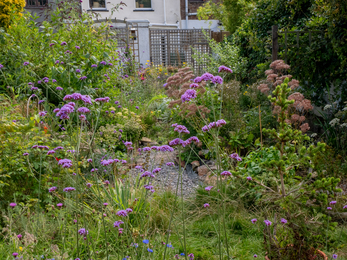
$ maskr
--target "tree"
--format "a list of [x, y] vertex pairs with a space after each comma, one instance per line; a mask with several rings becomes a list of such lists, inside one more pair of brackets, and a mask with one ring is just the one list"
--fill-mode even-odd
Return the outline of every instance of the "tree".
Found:
[[247, 17], [249, 13], [254, 7], [257, 0], [222, 0], [221, 2], [217, 2], [210, 0], [203, 5], [204, 6], [199, 7], [198, 11], [198, 17], [200, 20], [217, 19], [221, 21], [226, 30], [232, 33], [238, 28]]

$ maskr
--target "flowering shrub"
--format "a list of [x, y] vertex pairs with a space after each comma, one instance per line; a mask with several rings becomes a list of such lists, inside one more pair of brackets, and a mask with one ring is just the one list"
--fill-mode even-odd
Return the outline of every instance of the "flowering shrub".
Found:
[[3, 27], [7, 28], [9, 27], [11, 23], [11, 16], [15, 16], [12, 19], [16, 16], [22, 16], [21, 12], [22, 12], [25, 5], [25, 0], [5, 0], [0, 2], [0, 28]]

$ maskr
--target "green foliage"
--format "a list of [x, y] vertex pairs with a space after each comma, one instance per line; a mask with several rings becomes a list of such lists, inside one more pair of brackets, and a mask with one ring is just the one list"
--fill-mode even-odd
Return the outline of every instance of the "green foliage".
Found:
[[[61, 140], [52, 139], [50, 134], [38, 124], [39, 120], [37, 116], [27, 120], [18, 112], [19, 106], [18, 104], [11, 105], [7, 102], [8, 108], [1, 107], [2, 116], [0, 119], [0, 141], [1, 145], [0, 154], [0, 208], [7, 207], [8, 203], [15, 201], [19, 202], [28, 201], [32, 199], [36, 200], [42, 191], [47, 189], [52, 181], [56, 181], [59, 175], [41, 171], [41, 167], [47, 167], [50, 161], [55, 161], [54, 157], [45, 155], [41, 158], [36, 154], [30, 153], [29, 157], [22, 154], [30, 152], [30, 148], [35, 145], [46, 145], [52, 147], [62, 145], [67, 145], [67, 143], [62, 144]], [[51, 202], [51, 197], [45, 192], [41, 199], [45, 203]], [[28, 164], [29, 159], [33, 164]], [[59, 157], [62, 155], [55, 155]]]
[[[344, 51], [342, 43], [347, 35], [343, 29], [345, 23], [345, 16], [342, 15], [344, 8], [336, 8], [340, 16], [335, 16], [333, 6], [330, 2], [326, 4], [329, 8], [322, 7], [313, 0], [306, 0], [288, 1], [282, 0], [278, 1], [266, 0], [262, 0], [257, 3], [256, 8], [251, 12], [249, 17], [229, 39], [240, 48], [240, 56], [247, 58], [248, 62], [247, 67], [247, 76], [242, 79], [243, 82], [253, 81], [262, 76], [264, 65], [268, 63], [268, 57], [271, 57], [271, 34], [267, 33], [271, 30], [272, 25], [278, 25], [280, 31], [290, 31], [301, 30], [322, 31], [322, 33], [312, 33], [311, 37], [312, 43], [309, 47], [309, 34], [300, 34], [300, 46], [298, 49], [295, 34], [288, 34], [288, 51], [285, 57], [284, 48], [280, 47], [280, 58], [284, 59], [287, 58], [289, 64], [291, 64], [291, 75], [301, 81], [300, 85], [304, 87], [303, 94], [317, 105], [323, 104], [326, 93], [328, 92], [329, 86], [334, 85], [334, 99], [342, 98], [343, 101], [346, 97], [344, 77], [347, 67], [343, 64], [343, 59], [339, 58]], [[285, 40], [284, 37], [279, 37], [279, 43], [283, 46]]]
[[[116, 75], [120, 72], [121, 68], [115, 64], [111, 66], [99, 64], [103, 61], [112, 62], [111, 58], [120, 58], [116, 50], [116, 44], [112, 37], [114, 33], [106, 22], [95, 27], [93, 20], [86, 14], [79, 15], [71, 8], [70, 13], [72, 24], [57, 21], [63, 14], [61, 9], [55, 10], [56, 17], [50, 21], [46, 21], [39, 27], [35, 17], [26, 14], [12, 27], [0, 35], [0, 58], [5, 78], [0, 77], [0, 91], [24, 99], [30, 97], [30, 87], [28, 83], [42, 81], [36, 85], [45, 93], [47, 99], [56, 104], [63, 99], [64, 93], [79, 92], [83, 94], [96, 95], [105, 94], [108, 88], [117, 84], [118, 77], [113, 77], [105, 80], [100, 76], [105, 74]], [[42, 79], [47, 76], [50, 80], [47, 84]], [[59, 86], [63, 88], [62, 93], [55, 89]], [[83, 76], [87, 76], [86, 80], [79, 80]], [[90, 66], [97, 63], [96, 69]], [[52, 79], [56, 79], [56, 83], [51, 83]], [[30, 62], [26, 67], [23, 62]], [[71, 54], [66, 52], [71, 50]]]
[[232, 33], [242, 24], [242, 22], [246, 20], [249, 13], [254, 7], [257, 0], [225, 0], [215, 3], [214, 1], [210, 1], [206, 2], [203, 6], [199, 7], [198, 12], [198, 19], [203, 20], [216, 19], [221, 21], [226, 30]]
[[[263, 159], [259, 165], [264, 167], [274, 175], [276, 186], [272, 186], [261, 185], [268, 191], [261, 199], [262, 203], [268, 205], [271, 203], [271, 208], [288, 220], [289, 225], [277, 230], [276, 240], [272, 230], [269, 226], [264, 229], [265, 247], [268, 252], [271, 259], [292, 259], [312, 254], [311, 247], [317, 248], [328, 243], [331, 247], [337, 242], [331, 239], [328, 233], [324, 238], [321, 234], [328, 228], [333, 230], [338, 223], [329, 223], [331, 217], [327, 216], [326, 208], [330, 199], [328, 195], [342, 190], [335, 187], [341, 180], [330, 175], [332, 173], [326, 173], [324, 177], [320, 176], [314, 175], [308, 171], [308, 167], [316, 167], [310, 162], [316, 154], [324, 152], [326, 146], [323, 142], [316, 145], [304, 145], [311, 139], [300, 131], [291, 128], [290, 124], [286, 123], [287, 117], [286, 110], [293, 101], [286, 99], [291, 90], [287, 85], [288, 78], [282, 84], [277, 86], [273, 92], [273, 96], [268, 97], [273, 105], [281, 108], [278, 117], [279, 125], [279, 129], [263, 129], [263, 133], [267, 135], [275, 141], [275, 146], [271, 149], [273, 156], [267, 156]], [[250, 172], [245, 167], [241, 167], [240, 171], [247, 174], [252, 173], [252, 168], [261, 173], [262, 170], [253, 165]], [[279, 247], [287, 247], [286, 252], [279, 254]], [[305, 219], [316, 219], [311, 223]], [[288, 248], [287, 244], [294, 245]], [[264, 217], [268, 218], [267, 213]]]
[[218, 73], [218, 68], [222, 65], [226, 66], [232, 69], [234, 73], [229, 77], [238, 78], [242, 78], [246, 76], [247, 59], [239, 56], [239, 50], [238, 46], [226, 41], [219, 43], [212, 39], [208, 39], [210, 48], [211, 48], [213, 55], [207, 54], [200, 54], [199, 50], [195, 50], [193, 57], [197, 63], [203, 64], [207, 64], [207, 71], [214, 74]]

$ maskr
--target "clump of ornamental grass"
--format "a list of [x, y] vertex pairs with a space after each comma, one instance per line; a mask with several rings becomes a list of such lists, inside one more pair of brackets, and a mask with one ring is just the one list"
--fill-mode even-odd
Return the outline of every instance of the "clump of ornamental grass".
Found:
[[288, 110], [293, 104], [295, 100], [288, 97], [292, 89], [288, 86], [289, 78], [285, 76], [283, 83], [279, 82], [269, 98], [274, 107], [278, 108], [278, 115], [279, 129], [263, 129], [263, 133], [276, 142], [274, 148], [278, 155], [278, 159], [266, 162], [266, 168], [275, 174], [278, 184], [274, 187], [268, 187], [255, 177], [246, 177], [255, 186], [261, 186], [264, 190], [260, 204], [275, 214], [264, 213], [264, 245], [269, 259], [308, 259], [318, 254], [316, 249], [328, 249], [336, 243], [330, 237], [330, 232], [336, 227], [338, 223], [331, 223], [330, 211], [343, 210], [335, 207], [329, 207], [333, 200], [336, 205], [335, 192], [342, 191], [336, 187], [341, 179], [333, 177], [328, 173], [324, 176], [317, 176], [310, 168], [314, 170], [315, 166], [312, 160], [318, 152], [324, 152], [326, 145], [322, 143], [307, 145], [310, 138], [301, 131], [293, 128], [288, 119]]

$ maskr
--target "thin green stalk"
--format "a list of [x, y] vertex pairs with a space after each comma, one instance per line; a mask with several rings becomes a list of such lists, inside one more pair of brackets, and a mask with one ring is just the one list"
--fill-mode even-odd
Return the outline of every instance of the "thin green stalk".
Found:
[[[181, 184], [180, 182], [181, 190], [181, 194], [182, 212], [183, 230], [184, 249], [185, 257], [186, 260], [188, 259], [187, 257], [186, 240], [185, 220], [184, 207], [183, 190], [183, 173], [181, 169], [181, 157], [179, 156], [179, 174], [181, 178]], [[179, 155], [182, 155], [181, 154], [181, 146], [179, 146]], [[179, 135], [179, 138], [181, 138], [181, 132]]]
[[[169, 237], [170, 233], [170, 228], [172, 223], [174, 211], [178, 195], [178, 190], [179, 186], [180, 174], [179, 176], [176, 187], [175, 198], [172, 208], [171, 213], [168, 229], [167, 239], [166, 240], [166, 244], [168, 244]], [[166, 252], [167, 248], [166, 246], [164, 250], [164, 255], [163, 260], [165, 260], [166, 256]], [[187, 161], [189, 161], [191, 155], [191, 151], [189, 155]], [[181, 165], [180, 161], [178, 162], [180, 163], [179, 168], [181, 169]], [[187, 164], [186, 164], [183, 170], [184, 171], [186, 167]], [[178, 170], [180, 171], [181, 173], [181, 170]]]

